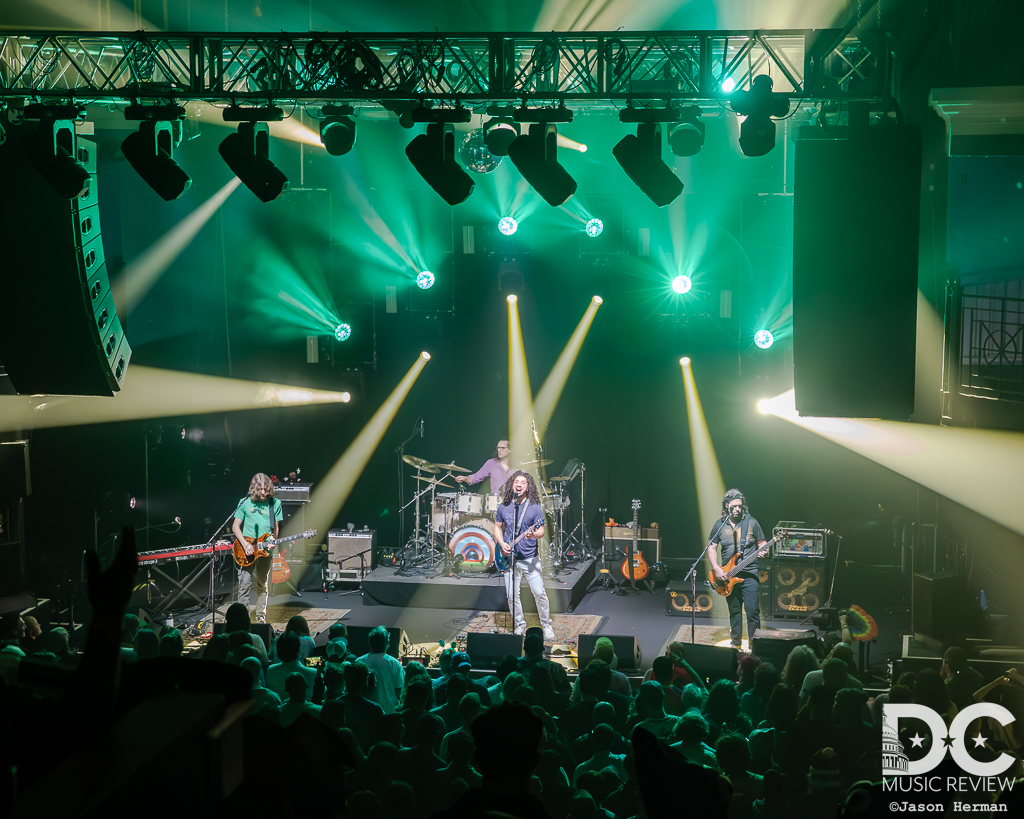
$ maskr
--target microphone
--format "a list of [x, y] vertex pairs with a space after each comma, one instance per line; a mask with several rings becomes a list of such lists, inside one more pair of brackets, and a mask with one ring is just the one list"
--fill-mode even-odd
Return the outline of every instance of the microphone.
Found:
[[424, 420], [421, 416], [420, 421], [420, 436], [422, 440], [424, 436]]

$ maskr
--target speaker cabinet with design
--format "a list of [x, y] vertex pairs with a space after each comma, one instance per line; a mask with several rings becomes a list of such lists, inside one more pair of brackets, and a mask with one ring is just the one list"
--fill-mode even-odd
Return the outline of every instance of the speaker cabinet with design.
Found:
[[578, 647], [578, 667], [583, 670], [593, 658], [594, 649], [597, 639], [606, 638], [612, 641], [617, 661], [617, 670], [622, 671], [639, 669], [641, 667], [642, 655], [640, 646], [636, 637], [631, 635], [627, 636], [596, 634], [583, 634], [579, 636]]
[[[0, 244], [4, 249], [4, 290], [0, 303], [0, 356], [13, 386], [21, 394], [50, 394], [112, 396], [120, 390], [132, 355], [116, 311], [105, 262], [100, 226], [95, 143], [75, 136], [73, 122], [27, 123], [14, 127], [4, 122], [8, 138], [0, 151], [0, 178], [4, 178], [4, 195], [10, 204], [0, 221]], [[81, 197], [64, 199], [26, 156], [25, 145], [54, 146], [63, 163], [50, 169], [59, 176], [65, 170], [88, 172], [88, 185]], [[85, 170], [71, 159], [75, 155]]]
[[474, 669], [496, 669], [501, 660], [508, 655], [523, 657], [524, 635], [480, 633], [471, 632], [467, 634], [466, 651], [470, 657]]
[[[348, 638], [348, 652], [360, 657], [370, 652], [368, 636], [374, 627], [362, 626], [347, 626]], [[387, 628], [390, 639], [386, 653], [397, 658], [408, 655], [411, 648], [411, 643], [405, 629], [397, 628]]]
[[812, 559], [776, 559], [773, 565], [771, 611], [773, 619], [789, 619], [802, 620], [822, 606], [827, 594], [827, 587], [825, 575], [825, 561]]
[[[690, 582], [674, 581], [668, 584], [666, 591], [666, 616], [690, 616], [692, 609], [690, 600], [692, 593]], [[713, 592], [699, 582], [696, 591], [696, 607], [695, 618], [700, 619], [707, 619], [713, 617]]]

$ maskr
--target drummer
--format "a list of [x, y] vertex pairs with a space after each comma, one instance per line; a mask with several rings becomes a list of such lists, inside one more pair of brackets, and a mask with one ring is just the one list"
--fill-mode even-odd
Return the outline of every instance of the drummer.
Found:
[[490, 481], [490, 494], [500, 494], [508, 477], [514, 470], [509, 464], [510, 454], [510, 442], [506, 439], [498, 440], [494, 456], [487, 460], [477, 472], [470, 475], [454, 477], [456, 481], [461, 484], [475, 485], [486, 479]]

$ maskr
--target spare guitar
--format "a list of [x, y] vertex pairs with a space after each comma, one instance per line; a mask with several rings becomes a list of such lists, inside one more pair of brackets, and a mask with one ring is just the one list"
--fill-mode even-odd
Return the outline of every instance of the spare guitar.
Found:
[[636, 589], [636, 581], [642, 581], [646, 579], [650, 571], [649, 565], [646, 561], [643, 552], [637, 548], [639, 530], [638, 521], [638, 512], [642, 504], [637, 498], [631, 502], [634, 515], [632, 526], [632, 539], [627, 548], [627, 556], [620, 568], [624, 579], [629, 580], [632, 588]]
[[509, 569], [511, 564], [511, 553], [513, 553], [517, 544], [521, 541], [529, 537], [533, 537], [535, 530], [530, 528], [521, 533], [511, 544], [505, 544], [510, 546], [512, 551], [509, 555], [505, 555], [500, 546], [496, 549], [494, 563], [496, 568], [499, 573], [503, 573]]
[[735, 586], [743, 582], [743, 579], [736, 576], [759, 557], [763, 557], [767, 555], [772, 544], [786, 537], [786, 531], [781, 530], [770, 540], [766, 541], [762, 547], [751, 552], [741, 560], [739, 550], [721, 568], [724, 573], [723, 578], [717, 580], [713, 571], [709, 572], [707, 585], [722, 596], [729, 596]]
[[291, 569], [287, 559], [287, 549], [276, 550], [273, 556], [272, 570], [271, 575], [271, 583], [278, 584], [288, 582], [291, 576]]
[[245, 537], [246, 541], [253, 547], [253, 554], [247, 555], [242, 543], [236, 540], [233, 546], [233, 553], [236, 564], [242, 569], [252, 565], [258, 557], [271, 556], [271, 550], [280, 545], [294, 540], [313, 537], [317, 534], [317, 530], [311, 529], [302, 533], [279, 539], [270, 543], [266, 542], [272, 537], [269, 532], [256, 538]]

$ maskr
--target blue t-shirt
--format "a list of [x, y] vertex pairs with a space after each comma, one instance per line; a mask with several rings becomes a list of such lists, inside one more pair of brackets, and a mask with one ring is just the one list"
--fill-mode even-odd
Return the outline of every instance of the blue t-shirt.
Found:
[[[495, 520], [503, 525], [503, 539], [507, 546], [520, 534], [530, 528], [535, 528], [544, 525], [544, 517], [542, 508], [538, 505], [526, 500], [517, 506], [514, 502], [507, 505], [503, 504], [498, 506]], [[525, 538], [516, 545], [515, 551], [518, 557], [525, 558], [535, 557], [537, 553], [537, 539]], [[515, 519], [518, 507], [518, 521]]]
[[[256, 537], [274, 531], [270, 521], [269, 505], [267, 501], [253, 501], [251, 496], [246, 496], [238, 505], [234, 517], [242, 521], [242, 532], [245, 537]], [[279, 522], [283, 520], [283, 512], [281, 501], [275, 497], [273, 500], [274, 520]]]

